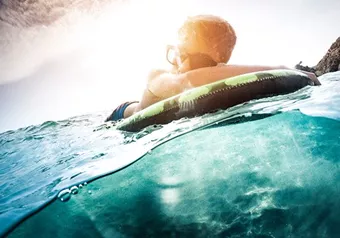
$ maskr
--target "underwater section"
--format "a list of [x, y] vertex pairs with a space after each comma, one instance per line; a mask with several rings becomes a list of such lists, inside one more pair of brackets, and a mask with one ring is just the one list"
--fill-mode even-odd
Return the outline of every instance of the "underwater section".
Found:
[[340, 193], [340, 122], [329, 118], [308, 116], [298, 111], [290, 111], [262, 119], [234, 124], [211, 125], [180, 136], [158, 146], [132, 165], [105, 177], [61, 191], [58, 198], [39, 212], [29, 217], [10, 233], [7, 237], [47, 237], [52, 235], [56, 237], [245, 237], [336, 237], [340, 232], [340, 201], [338, 197]]

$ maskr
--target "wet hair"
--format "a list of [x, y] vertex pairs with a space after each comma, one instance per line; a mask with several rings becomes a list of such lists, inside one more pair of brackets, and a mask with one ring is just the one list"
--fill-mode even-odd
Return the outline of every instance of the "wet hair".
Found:
[[214, 51], [216, 55], [213, 59], [218, 63], [227, 63], [231, 56], [233, 50], [236, 43], [236, 36], [235, 32], [233, 28], [227, 21], [222, 18], [216, 16], [208, 15], [196, 15], [198, 16], [189, 17], [179, 29], [178, 33], [180, 44], [185, 45], [189, 44], [197, 48], [197, 52], [211, 55]]

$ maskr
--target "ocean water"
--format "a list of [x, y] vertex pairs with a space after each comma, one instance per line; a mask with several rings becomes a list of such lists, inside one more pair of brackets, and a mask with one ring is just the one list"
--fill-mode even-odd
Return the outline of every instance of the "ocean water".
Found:
[[340, 233], [340, 203], [338, 197], [340, 193], [339, 163], [340, 155], [340, 73], [332, 73], [320, 77], [321, 87], [307, 87], [292, 94], [252, 101], [226, 110], [196, 118], [179, 120], [164, 126], [149, 127], [138, 133], [116, 131], [113, 123], [102, 123], [108, 112], [71, 118], [61, 121], [50, 121], [42, 124], [0, 134], [0, 233], [15, 237], [32, 236], [45, 237], [50, 234], [61, 237], [81, 235], [87, 237], [133, 237], [137, 236], [204, 237], [246, 237], [338, 237]]

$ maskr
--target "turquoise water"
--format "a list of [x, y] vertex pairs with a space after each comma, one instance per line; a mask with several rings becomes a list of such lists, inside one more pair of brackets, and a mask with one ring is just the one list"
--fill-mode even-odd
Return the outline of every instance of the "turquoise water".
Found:
[[[193, 119], [185, 119], [163, 126], [148, 128], [137, 134], [116, 131], [113, 124], [102, 124], [106, 114], [87, 115], [56, 122], [46, 122], [40, 125], [7, 132], [0, 135], [1, 154], [0, 189], [0, 213], [1, 231], [5, 232], [23, 218], [50, 202], [44, 209], [29, 217], [10, 234], [15, 237], [31, 235], [45, 237], [50, 234], [61, 237], [79, 235], [83, 236], [128, 237], [140, 235], [157, 237], [162, 236], [231, 236], [238, 237], [251, 236], [274, 237], [290, 236], [295, 237], [336, 237], [340, 232], [340, 203], [338, 197], [340, 190], [339, 170], [340, 140], [340, 73], [334, 73], [321, 77], [322, 86], [305, 88], [293, 94], [255, 101], [223, 111]], [[125, 169], [93, 181], [93, 179], [121, 168]], [[60, 191], [65, 191], [59, 199], [55, 197]], [[71, 188], [74, 195], [69, 194]]]

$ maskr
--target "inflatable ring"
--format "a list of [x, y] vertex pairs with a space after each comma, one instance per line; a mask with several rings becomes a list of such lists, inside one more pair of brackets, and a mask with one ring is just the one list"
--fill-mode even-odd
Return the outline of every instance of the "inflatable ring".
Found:
[[291, 93], [300, 89], [308, 85], [314, 85], [313, 81], [305, 74], [298, 71], [290, 70], [269, 70], [241, 75], [217, 81], [206, 85], [191, 89], [182, 93], [158, 102], [133, 115], [132, 116], [117, 123], [117, 129], [134, 132], [138, 131], [150, 125], [157, 124], [166, 124], [172, 121], [185, 117], [193, 117], [198, 116], [221, 109], [226, 109], [231, 107], [251, 100], [285, 94]]

